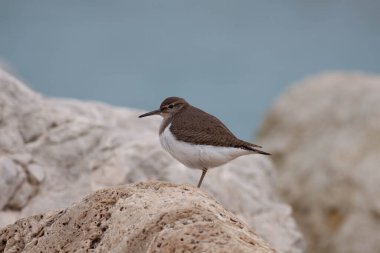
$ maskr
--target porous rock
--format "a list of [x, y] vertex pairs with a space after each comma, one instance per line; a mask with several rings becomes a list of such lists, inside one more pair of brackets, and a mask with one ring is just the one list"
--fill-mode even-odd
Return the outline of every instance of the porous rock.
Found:
[[284, 199], [293, 206], [296, 218], [307, 239], [307, 251], [315, 253], [329, 252], [334, 253], [351, 253], [358, 252], [375, 253], [380, 252], [380, 175], [379, 170], [380, 154], [380, 77], [362, 74], [348, 73], [332, 73], [313, 77], [293, 87], [277, 100], [266, 117], [259, 133], [259, 142], [264, 143], [273, 154], [273, 160], [278, 170], [277, 184], [280, 192]]
[[177, 186], [172, 184], [159, 182], [149, 182], [126, 186], [119, 186], [97, 191], [78, 203], [68, 208], [22, 219], [0, 230], [0, 251], [9, 252], [129, 252], [139, 253], [168, 252], [201, 252], [272, 253], [276, 252], [264, 240], [251, 231], [245, 224], [202, 191], [194, 187], [185, 185]]
[[[67, 207], [95, 190], [110, 186], [149, 180], [159, 180], [177, 183], [190, 183], [195, 185], [200, 176], [201, 171], [188, 169], [174, 159], [161, 148], [158, 140], [159, 116], [141, 119], [137, 117], [143, 111], [116, 107], [94, 102], [84, 102], [66, 99], [51, 99], [38, 95], [8, 73], [0, 70], [0, 170], [9, 170], [10, 166], [1, 168], [2, 164], [12, 163], [12, 172], [1, 178], [0, 188], [7, 193], [5, 197], [0, 196], [0, 227], [11, 223], [20, 218], [44, 212], [48, 210]], [[302, 237], [291, 215], [291, 208], [279, 200], [273, 189], [273, 180], [276, 176], [269, 158], [257, 156], [246, 156], [238, 159], [224, 166], [209, 171], [202, 186], [203, 190], [211, 194], [236, 215], [250, 225], [252, 229], [268, 241], [280, 252], [301, 252], [303, 245]], [[15, 183], [6, 184], [2, 181]]]

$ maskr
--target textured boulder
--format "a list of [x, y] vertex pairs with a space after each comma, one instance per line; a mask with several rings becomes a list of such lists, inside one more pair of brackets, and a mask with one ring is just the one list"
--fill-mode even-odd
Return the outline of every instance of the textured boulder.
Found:
[[[0, 174], [0, 191], [5, 194], [0, 194], [0, 227], [13, 222], [17, 219], [58, 208], [64, 208], [95, 190], [110, 186], [149, 180], [159, 180], [180, 183], [196, 184], [201, 172], [186, 168], [171, 157], [160, 147], [157, 133], [161, 119], [154, 117], [142, 120], [136, 117], [143, 112], [137, 110], [117, 108], [98, 103], [46, 98], [38, 95], [6, 72], [0, 71]], [[273, 189], [274, 170], [269, 159], [257, 156], [246, 156], [238, 159], [225, 166], [210, 170], [201, 189], [211, 194], [281, 252], [302, 252], [302, 238], [291, 215], [290, 206], [279, 201]]]
[[165, 252], [247, 252], [273, 253], [275, 252], [265, 241], [249, 230], [247, 226], [202, 191], [190, 186], [177, 186], [166, 183], [148, 182], [130, 186], [120, 186], [98, 191], [73, 206], [63, 210], [50, 212], [43, 214], [22, 219], [0, 231], [0, 251], [11, 252], [126, 252], [142, 253]]
[[347, 253], [362, 252], [371, 253], [380, 252], [380, 175], [379, 171], [380, 159], [380, 77], [361, 74], [351, 74], [337, 73], [321, 75], [307, 80], [291, 89], [281, 97], [269, 112], [261, 128], [259, 139], [274, 155], [272, 156], [278, 170], [278, 185], [281, 195], [293, 206], [296, 218], [307, 238], [308, 252], [322, 252]]

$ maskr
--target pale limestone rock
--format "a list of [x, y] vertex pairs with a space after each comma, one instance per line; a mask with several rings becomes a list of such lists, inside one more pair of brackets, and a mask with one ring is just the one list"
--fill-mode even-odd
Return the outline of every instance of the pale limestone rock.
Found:
[[98, 191], [94, 193], [75, 205], [60, 211], [55, 211], [22, 219], [0, 231], [0, 251], [9, 252], [124, 252], [144, 253], [163, 252], [202, 252], [271, 253], [275, 252], [270, 245], [254, 233], [241, 221], [201, 190], [188, 185], [176, 186], [172, 184], [159, 182], [148, 182], [129, 186], [120, 186]]
[[273, 159], [278, 170], [278, 187], [282, 196], [295, 208], [295, 215], [308, 241], [308, 252], [352, 253], [357, 252], [375, 253], [380, 252], [380, 179], [379, 167], [380, 161], [380, 77], [361, 74], [336, 73], [322, 75], [306, 80], [299, 85], [293, 87], [277, 101], [266, 117], [259, 133], [259, 143], [265, 143], [265, 147], [273, 153]]
[[24, 172], [18, 164], [14, 163], [10, 158], [3, 156], [5, 157], [0, 157], [0, 208], [2, 209], [7, 206], [10, 200], [15, 196], [15, 192], [18, 190], [25, 180], [26, 176]]
[[35, 164], [31, 164], [28, 166], [28, 170], [30, 174], [30, 179], [33, 185], [34, 184], [39, 184], [42, 182], [43, 182], [45, 175], [44, 169], [40, 166]]
[[[137, 118], [141, 111], [113, 107], [98, 103], [44, 98], [35, 94], [7, 73], [0, 71], [0, 104], [3, 108], [2, 121], [7, 123], [0, 126], [0, 131], [7, 131], [10, 135], [0, 135], [0, 143], [7, 143], [0, 147], [0, 156], [11, 160], [21, 166], [26, 174], [26, 181], [36, 189], [29, 196], [21, 198], [27, 203], [20, 201], [17, 206], [12, 205], [0, 212], [0, 226], [14, 222], [11, 217], [20, 218], [58, 208], [65, 208], [95, 190], [110, 186], [149, 180], [161, 180], [176, 183], [187, 183], [195, 185], [202, 171], [187, 169], [175, 160], [161, 148], [158, 139], [159, 117], [141, 119]], [[268, 158], [257, 156], [248, 156], [237, 159], [229, 164], [209, 171], [202, 189], [211, 194], [230, 210], [251, 226], [257, 233], [268, 241], [280, 252], [302, 252], [302, 238], [291, 215], [289, 206], [279, 201], [272, 188], [275, 175], [272, 165]], [[5, 200], [4, 207], [8, 204]]]

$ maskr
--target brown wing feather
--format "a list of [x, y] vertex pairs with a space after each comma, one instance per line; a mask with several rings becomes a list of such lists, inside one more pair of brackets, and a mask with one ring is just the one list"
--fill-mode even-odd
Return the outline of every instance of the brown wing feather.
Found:
[[[235, 137], [233, 133], [219, 120], [215, 117], [195, 107], [189, 105], [173, 117], [172, 122], [171, 130], [178, 140], [179, 140], [201, 145], [210, 145], [228, 147], [236, 147], [256, 151], [259, 153], [266, 153], [262, 151], [254, 149], [254, 147], [260, 147], [260, 146], [247, 142], [241, 140]], [[215, 138], [216, 135], [219, 138]]]

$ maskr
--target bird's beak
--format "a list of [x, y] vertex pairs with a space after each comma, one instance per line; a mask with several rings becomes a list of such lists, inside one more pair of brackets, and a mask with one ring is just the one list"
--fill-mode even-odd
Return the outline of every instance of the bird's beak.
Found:
[[162, 112], [160, 111], [162, 110], [158, 109], [141, 115], [140, 114], [139, 118], [142, 118], [147, 116], [158, 115]]

